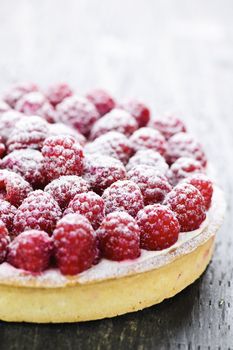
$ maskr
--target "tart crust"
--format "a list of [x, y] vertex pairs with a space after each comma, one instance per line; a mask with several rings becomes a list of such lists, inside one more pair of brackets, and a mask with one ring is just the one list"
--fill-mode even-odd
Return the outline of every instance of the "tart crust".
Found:
[[124, 263], [111, 263], [112, 268], [106, 272], [103, 265], [108, 263], [104, 261], [95, 267], [73, 278], [62, 277], [57, 271], [50, 271], [39, 276], [34, 276], [13, 268], [5, 263], [0, 266], [0, 319], [6, 321], [44, 323], [51, 323], [74, 322], [101, 319], [140, 310], [160, 302], [173, 296], [195, 281], [205, 270], [213, 254], [215, 235], [222, 222], [225, 210], [225, 201], [221, 190], [215, 186], [212, 204], [208, 214], [208, 221], [201, 230], [192, 234], [167, 250], [157, 253], [149, 252], [135, 261]]

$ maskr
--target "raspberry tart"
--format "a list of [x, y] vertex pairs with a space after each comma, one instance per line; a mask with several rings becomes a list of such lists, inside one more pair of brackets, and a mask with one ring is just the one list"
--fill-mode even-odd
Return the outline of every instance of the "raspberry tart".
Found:
[[225, 210], [224, 195], [211, 176], [206, 155], [201, 144], [188, 130], [184, 122], [175, 116], [153, 116], [148, 106], [139, 100], [118, 101], [106, 90], [94, 89], [81, 96], [65, 83], [55, 84], [44, 90], [32, 83], [22, 83], [14, 86], [3, 95], [0, 117], [0, 319], [4, 321], [45, 323], [74, 322], [101, 319], [140, 310], [158, 303], [175, 295], [192, 283], [204, 272], [212, 257], [216, 233], [222, 222]]

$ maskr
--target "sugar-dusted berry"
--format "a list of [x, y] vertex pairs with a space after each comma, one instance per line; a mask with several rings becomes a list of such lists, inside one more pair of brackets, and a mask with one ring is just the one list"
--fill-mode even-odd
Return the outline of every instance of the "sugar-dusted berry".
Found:
[[124, 165], [118, 160], [114, 158], [107, 156], [96, 154], [91, 154], [85, 156], [84, 176], [85, 180], [89, 183], [92, 189], [96, 192], [100, 194], [108, 187], [113, 183], [119, 180], [126, 179], [126, 171]]
[[8, 202], [4, 200], [1, 197], [0, 202], [0, 219], [4, 224], [10, 233], [11, 232], [12, 232], [14, 218], [17, 211], [17, 209], [12, 205]]
[[95, 89], [91, 91], [86, 95], [87, 99], [93, 103], [101, 116], [102, 116], [111, 111], [115, 106], [115, 102], [112, 96], [106, 91], [102, 89]]
[[46, 182], [44, 167], [43, 158], [41, 152], [33, 149], [25, 149], [21, 150], [17, 150], [10, 153], [5, 157], [3, 159], [0, 165], [1, 168], [10, 170], [20, 175], [35, 189], [43, 188]]
[[53, 235], [54, 239], [55, 252], [55, 256], [57, 264], [62, 274], [67, 275], [75, 275], [91, 267], [96, 259], [97, 247], [96, 239], [94, 231], [90, 223], [86, 217], [82, 215], [76, 214], [68, 214], [61, 219], [58, 223]]
[[195, 173], [205, 172], [204, 171], [204, 169], [199, 161], [189, 157], [181, 157], [176, 160], [171, 166], [167, 173], [167, 178], [168, 176], [169, 181], [173, 186], [180, 182], [182, 180], [190, 176]]
[[143, 127], [134, 132], [132, 136], [131, 135], [130, 140], [132, 143], [133, 148], [135, 152], [139, 150], [146, 149], [151, 149], [158, 152], [163, 156], [165, 154], [166, 148], [166, 141], [163, 135], [157, 130], [151, 128], [145, 127]]
[[165, 116], [153, 118], [150, 122], [149, 126], [154, 128], [160, 131], [160, 132], [167, 140], [173, 136], [174, 135], [181, 132], [186, 132], [186, 127], [182, 120], [172, 115], [163, 115]]
[[159, 174], [164, 175], [166, 174], [168, 169], [168, 165], [165, 160], [160, 154], [160, 153], [155, 151], [151, 149], [143, 149], [138, 151], [137, 151], [134, 156], [131, 157], [126, 167], [128, 171], [139, 165], [151, 166], [151, 167], [155, 168], [158, 173]]
[[110, 131], [116, 131], [121, 133], [127, 136], [127, 137], [131, 135], [138, 127], [137, 123], [133, 117], [127, 112], [125, 110], [116, 108], [112, 110], [97, 121], [92, 128], [90, 138], [93, 140], [102, 135]]
[[166, 156], [167, 161], [169, 164], [173, 164], [178, 158], [183, 157], [190, 157], [200, 162], [203, 167], [206, 167], [207, 163], [207, 161], [206, 156], [200, 143], [194, 138], [189, 134], [184, 132], [179, 133], [173, 136], [168, 140]]
[[9, 110], [1, 115], [0, 122], [0, 136], [5, 143], [13, 130], [16, 124], [25, 117], [23, 114], [17, 111], [13, 110]]
[[43, 161], [47, 179], [50, 181], [58, 178], [63, 175], [81, 175], [83, 171], [83, 158], [84, 160], [83, 150], [79, 143], [71, 136], [66, 136], [63, 135], [59, 136], [53, 136], [46, 139], [43, 145], [42, 149]]
[[144, 200], [145, 205], [158, 203], [163, 201], [166, 195], [170, 192], [172, 188], [167, 179], [163, 176], [159, 174], [155, 167], [141, 165], [134, 168], [128, 172], [128, 179], [136, 183], [139, 187], [142, 193]]
[[85, 152], [90, 153], [97, 153], [113, 157], [120, 160], [124, 164], [126, 164], [133, 153], [133, 149], [131, 143], [127, 137], [123, 134], [115, 131], [110, 131], [103, 135], [98, 137], [92, 142], [88, 144], [85, 148]]
[[105, 213], [108, 214], [115, 211], [125, 211], [129, 214], [134, 217], [136, 216], [138, 211], [144, 207], [144, 203], [142, 194], [140, 189], [138, 185], [132, 181], [126, 180], [118, 181], [114, 183], [109, 187], [105, 190], [102, 197], [105, 202]]
[[198, 189], [202, 195], [204, 199], [205, 203], [206, 210], [210, 209], [213, 192], [213, 185], [212, 181], [204, 174], [200, 173], [198, 174], [194, 174], [185, 180], [186, 183], [189, 183]]
[[55, 106], [60, 103], [67, 97], [71, 96], [73, 93], [73, 92], [70, 86], [66, 83], [56, 83], [54, 84], [49, 86], [45, 94], [49, 102], [54, 106]]
[[9, 247], [9, 251], [7, 257], [7, 262], [13, 266], [30, 272], [37, 273], [43, 272], [45, 270], [49, 267], [50, 259], [52, 254], [53, 248], [53, 240], [49, 237], [47, 233], [39, 230], [29, 230], [24, 232], [19, 235], [10, 243]]
[[186, 183], [182, 183], [174, 187], [172, 191], [166, 196], [164, 203], [168, 205], [175, 213], [180, 224], [181, 231], [185, 232], [188, 231], [192, 231], [199, 228], [201, 224], [206, 218], [205, 208], [205, 204], [204, 199], [199, 190], [192, 185]]
[[158, 204], [153, 205], [148, 205], [138, 213], [136, 220], [140, 229], [141, 235], [140, 239], [141, 241], [141, 248], [148, 250], [160, 250], [165, 249], [171, 246], [178, 240], [178, 236], [180, 231], [180, 226], [175, 214], [166, 206]]
[[75, 213], [83, 215], [89, 220], [92, 225], [94, 229], [97, 229], [103, 220], [104, 216], [104, 206], [105, 204], [103, 199], [99, 195], [94, 192], [90, 191], [91, 192], [76, 194], [69, 204], [67, 209], [65, 210], [64, 215], [68, 214]]
[[86, 136], [88, 136], [93, 125], [100, 117], [99, 113], [93, 103], [92, 103], [86, 98], [74, 95], [64, 99], [61, 103], [58, 104], [56, 108], [57, 112], [57, 116], [59, 121], [73, 127]]
[[143, 127], [147, 125], [150, 119], [150, 111], [148, 107], [143, 103], [137, 100], [133, 99], [131, 100], [120, 104], [120, 107], [128, 112], [134, 117], [137, 122], [139, 127]]
[[10, 238], [9, 233], [4, 223], [0, 219], [0, 263], [1, 263], [5, 260], [8, 250], [8, 246], [10, 242]]
[[100, 227], [97, 231], [98, 239], [99, 237], [100, 247], [101, 251], [104, 257], [111, 260], [120, 261], [128, 259], [134, 259], [140, 257], [140, 231], [135, 219], [125, 212], [113, 212], [106, 216]]
[[21, 82], [23, 83], [18, 83], [9, 88], [9, 89], [4, 95], [4, 100], [13, 108], [15, 108], [15, 106], [19, 99], [28, 93], [37, 91], [39, 90], [38, 86], [34, 83], [30, 82]]
[[26, 230], [32, 229], [45, 231], [50, 234], [52, 233], [56, 225], [57, 221], [61, 218], [62, 214], [61, 210], [58, 204], [50, 194], [42, 191], [43, 190], [36, 190], [38, 191], [31, 192], [28, 196], [23, 202], [18, 209], [16, 214], [14, 218], [14, 233], [18, 234]]
[[71, 136], [75, 138], [77, 142], [79, 142], [81, 146], [84, 146], [86, 143], [86, 139], [84, 135], [83, 135], [77, 130], [63, 123], [55, 123], [53, 124], [49, 124], [49, 137], [52, 136], [59, 136], [63, 135], [67, 136]]

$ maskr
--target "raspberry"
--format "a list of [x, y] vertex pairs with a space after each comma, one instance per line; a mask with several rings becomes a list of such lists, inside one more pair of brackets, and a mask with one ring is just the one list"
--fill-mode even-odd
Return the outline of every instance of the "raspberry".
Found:
[[196, 159], [186, 157], [182, 157], [178, 159], [171, 165], [171, 166], [167, 173], [167, 178], [168, 176], [169, 181], [173, 186], [175, 185], [185, 178], [186, 178], [194, 173], [199, 173], [204, 171], [203, 167], [202, 166], [199, 161], [194, 160]]
[[9, 89], [5, 94], [4, 96], [4, 100], [14, 109], [17, 102], [20, 98], [26, 94], [31, 92], [38, 91], [38, 87], [36, 84], [28, 82], [23, 82], [25, 83], [20, 83], [16, 84]]
[[71, 96], [73, 93], [73, 92], [69, 85], [65, 83], [57, 83], [52, 85], [47, 89], [46, 96], [49, 102], [54, 106], [55, 106], [60, 103], [67, 97]]
[[29, 118], [24, 118], [18, 122], [13, 130], [9, 136], [7, 143], [8, 153], [9, 153], [15, 150], [29, 148], [41, 150], [44, 141], [48, 134], [48, 126], [47, 122], [40, 117], [36, 116], [32, 116]]
[[134, 259], [140, 256], [140, 231], [135, 219], [125, 212], [113, 212], [106, 216], [100, 227], [97, 232], [100, 244], [100, 248], [102, 253], [104, 257], [111, 260], [120, 261], [128, 259]]
[[125, 165], [128, 161], [133, 152], [133, 150], [130, 142], [125, 135], [118, 132], [112, 131], [111, 133], [111, 131], [101, 136], [100, 136], [86, 146], [85, 151], [87, 151], [87, 153], [98, 153], [112, 157], [120, 160]]
[[93, 103], [101, 116], [102, 116], [111, 111], [115, 106], [115, 102], [114, 100], [109, 93], [101, 89], [96, 89], [91, 91], [90, 91], [86, 96], [89, 101]]
[[200, 143], [195, 140], [192, 136], [186, 133], [183, 132], [181, 133], [176, 134], [169, 139], [167, 148], [166, 157], [167, 161], [169, 164], [173, 164], [178, 158], [183, 157], [190, 157], [200, 162], [203, 167], [206, 167], [207, 163], [207, 160], [204, 152]]
[[108, 214], [115, 211], [125, 211], [129, 214], [134, 217], [136, 216], [138, 211], [144, 207], [143, 197], [140, 189], [138, 185], [134, 182], [127, 180], [122, 181], [118, 181], [114, 183], [108, 188], [104, 192], [102, 197], [105, 202], [105, 213]]
[[133, 117], [127, 112], [122, 109], [114, 109], [108, 113], [103, 117], [96, 122], [92, 128], [90, 138], [93, 140], [102, 135], [105, 134], [110, 131], [116, 131], [121, 133], [127, 136], [130, 136], [138, 127], [137, 123]]
[[13, 221], [17, 211], [17, 209], [12, 205], [8, 202], [4, 200], [0, 199], [0, 219], [5, 225], [9, 232], [11, 232], [13, 227]]
[[27, 271], [35, 273], [39, 273], [45, 270], [49, 267], [50, 259], [52, 254], [53, 248], [53, 242], [46, 232], [38, 230], [30, 230], [24, 232], [19, 235], [10, 243], [9, 248], [9, 252], [7, 258], [7, 262], [13, 266]]
[[136, 219], [141, 232], [141, 248], [148, 250], [162, 250], [167, 248], [173, 245], [178, 239], [179, 234], [180, 230], [180, 226], [178, 221], [174, 213], [167, 207], [159, 204], [149, 205], [144, 208], [145, 209], [140, 210], [138, 214]]
[[79, 131], [86, 136], [88, 136], [93, 125], [100, 116], [96, 108], [88, 99], [74, 95], [65, 99], [59, 104], [57, 106], [57, 114], [58, 120], [62, 122], [71, 126]]
[[197, 188], [200, 192], [202, 195], [204, 199], [206, 211], [207, 210], [210, 208], [212, 198], [213, 190], [213, 185], [212, 181], [205, 175], [200, 173], [198, 174], [194, 174], [185, 180], [185, 182], [190, 184]]
[[31, 92], [22, 96], [18, 101], [15, 106], [16, 110], [23, 113], [28, 116], [37, 115], [43, 118], [47, 121], [51, 123], [55, 122], [56, 118], [55, 111], [53, 107], [47, 100], [45, 96], [39, 92]]
[[5, 260], [8, 250], [8, 246], [10, 242], [10, 237], [7, 229], [4, 223], [0, 220], [0, 263], [1, 263]]
[[172, 115], [166, 115], [160, 118], [156, 118], [152, 119], [149, 125], [149, 126], [158, 130], [167, 140], [173, 136], [174, 135], [181, 132], [186, 132], [186, 127], [182, 121], [176, 117]]
[[32, 190], [32, 189], [29, 183], [23, 179], [20, 175], [8, 170], [0, 170], [0, 198], [9, 202], [13, 205], [17, 207], [18, 207], [27, 196]]
[[164, 175], [165, 175], [168, 169], [168, 166], [164, 158], [157, 152], [150, 149], [144, 149], [146, 150], [141, 150], [137, 151], [135, 155], [131, 157], [126, 167], [128, 171], [139, 165], [144, 165], [153, 167], [157, 170], [159, 174]]
[[128, 112], [134, 117], [137, 122], [139, 127], [143, 127], [147, 125], [150, 119], [150, 111], [148, 107], [139, 101], [135, 100], [131, 100], [120, 105], [120, 107]]
[[181, 230], [183, 232], [197, 230], [206, 217], [205, 210], [205, 205], [204, 200], [199, 190], [190, 184], [185, 183], [181, 183], [174, 188], [166, 197], [164, 203], [170, 206], [170, 207], [175, 213], [180, 224]]
[[13, 130], [16, 124], [24, 118], [24, 115], [14, 110], [10, 110], [2, 114], [0, 120], [0, 135], [2, 138], [4, 142], [6, 142], [10, 134]]
[[86, 142], [86, 140], [85, 136], [81, 134], [78, 130], [76, 130], [69, 126], [62, 123], [56, 123], [52, 124], [49, 124], [49, 137], [52, 136], [60, 136], [62, 135], [71, 136], [75, 138], [77, 142], [79, 142], [81, 146], [84, 146]]
[[85, 180], [89, 183], [92, 189], [96, 192], [100, 194], [108, 187], [113, 183], [118, 180], [122, 180], [126, 178], [126, 172], [125, 168], [122, 163], [118, 160], [114, 158], [97, 154], [87, 155], [85, 159], [84, 176]]
[[5, 102], [1, 100], [0, 101], [0, 116], [2, 116], [2, 114], [10, 110], [11, 110], [9, 105]]
[[151, 149], [158, 152], [163, 156], [165, 154], [166, 148], [166, 143], [165, 139], [162, 134], [158, 131], [154, 129], [146, 127], [143, 127], [134, 132], [132, 136], [131, 135], [130, 140], [132, 143], [133, 148], [135, 152], [139, 150], [146, 149]]
[[73, 199], [75, 195], [80, 193], [87, 192], [88, 192], [89, 188], [89, 186], [87, 182], [82, 178], [78, 176], [72, 175], [68, 176], [62, 176], [48, 184], [43, 191], [47, 192], [53, 196], [53, 197], [57, 202], [62, 210], [66, 209], [71, 200]]
[[37, 230], [41, 230], [51, 234], [56, 226], [56, 222], [59, 220], [62, 215], [62, 213], [57, 203], [51, 195], [41, 190], [36, 190], [38, 191], [31, 192], [18, 209], [16, 214], [14, 218], [14, 233], [18, 234], [26, 230], [34, 229]]
[[64, 215], [69, 214], [75, 213], [83, 215], [89, 220], [92, 225], [94, 229], [97, 229], [103, 220], [104, 216], [104, 201], [100, 196], [93, 192], [89, 192], [85, 193], [81, 193], [76, 195], [75, 196], [71, 201], [69, 205], [64, 214]]
[[55, 179], [63, 175], [81, 175], [83, 170], [83, 159], [84, 157], [82, 148], [80, 145], [73, 137], [61, 135], [62, 136], [55, 136], [47, 138], [44, 143], [42, 150], [42, 154], [44, 157], [44, 166], [46, 171], [47, 179], [50, 181]]
[[92, 227], [90, 223], [84, 216], [77, 214], [68, 214], [61, 219], [57, 224], [53, 237], [54, 237], [55, 253], [57, 264], [62, 274], [69, 275], [74, 275], [86, 270], [91, 267], [94, 262], [96, 258], [97, 248], [96, 238]]
[[170, 192], [172, 188], [167, 179], [163, 176], [159, 174], [156, 168], [141, 165], [134, 168], [128, 172], [128, 179], [136, 183], [139, 187], [142, 193], [144, 200], [145, 205], [150, 204], [158, 203], [163, 201], [165, 196]]
[[26, 181], [30, 183], [32, 187], [36, 189], [41, 188], [45, 185], [45, 180], [43, 160], [43, 156], [39, 151], [31, 149], [27, 149], [23, 150], [16, 150], [4, 157], [0, 165], [1, 168], [10, 170], [22, 176]]

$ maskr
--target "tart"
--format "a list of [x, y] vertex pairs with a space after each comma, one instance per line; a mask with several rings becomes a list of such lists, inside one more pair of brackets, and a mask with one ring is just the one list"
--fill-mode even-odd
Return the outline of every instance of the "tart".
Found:
[[221, 225], [225, 210], [225, 203], [223, 193], [209, 174], [209, 167], [205, 153], [200, 143], [188, 133], [185, 124], [175, 116], [154, 117], [147, 106], [136, 100], [119, 103], [105, 90], [92, 90], [84, 97], [75, 94], [68, 84], [60, 83], [42, 91], [36, 84], [19, 84], [7, 91], [2, 100], [7, 107], [0, 115], [0, 319], [5, 321], [45, 323], [75, 322], [101, 319], [140, 310], [158, 303], [175, 295], [192, 283], [204, 272], [212, 257], [216, 233]]

